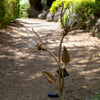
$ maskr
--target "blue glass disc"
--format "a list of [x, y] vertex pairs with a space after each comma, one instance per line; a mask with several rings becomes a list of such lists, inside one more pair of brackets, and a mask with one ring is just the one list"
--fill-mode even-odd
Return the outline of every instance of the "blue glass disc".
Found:
[[55, 98], [59, 97], [58, 93], [48, 93], [48, 97]]

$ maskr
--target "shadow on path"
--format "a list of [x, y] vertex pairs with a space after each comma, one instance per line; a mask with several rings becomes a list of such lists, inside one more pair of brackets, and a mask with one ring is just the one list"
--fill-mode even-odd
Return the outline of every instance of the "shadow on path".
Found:
[[[57, 64], [56, 63], [52, 57], [46, 52], [38, 52], [34, 53], [28, 52], [29, 48], [28, 49], [27, 45], [23, 45], [24, 41], [29, 37], [25, 32], [24, 30], [27, 26], [24, 24], [34, 25], [32, 24], [37, 25], [37, 24], [39, 20], [34, 19], [34, 21], [30, 19], [31, 24], [29, 22], [28, 24], [29, 18], [26, 22], [22, 22], [23, 30], [22, 27], [10, 26], [8, 28], [0, 30], [0, 98], [3, 100], [51, 100], [53, 99], [47, 97], [48, 92], [56, 92], [58, 87], [58, 83], [57, 83], [53, 85], [49, 84], [48, 82], [42, 74], [41, 72], [45, 70], [47, 71], [51, 71], [53, 73], [58, 77], [56, 72], [58, 68]], [[84, 100], [92, 95], [94, 95], [99, 89], [100, 91], [100, 56], [95, 56], [96, 54], [100, 54], [100, 41], [96, 38], [92, 37], [87, 33], [82, 33], [77, 30], [75, 35], [73, 35], [73, 32], [68, 35], [64, 40], [63, 46], [64, 44], [68, 49], [70, 54], [71, 60], [70, 64], [67, 65], [66, 68], [71, 76], [65, 78], [65, 84], [63, 94], [63, 100]], [[51, 23], [50, 23], [46, 26], [48, 22], [41, 21], [40, 19], [40, 26], [38, 26], [38, 28], [35, 27], [36, 30], [40, 35], [43, 40], [45, 45], [56, 55], [58, 55], [58, 49], [59, 43], [61, 36], [61, 30], [56, 27], [55, 28], [53, 27], [50, 31]], [[87, 89], [82, 89], [82, 86], [87, 86]], [[56, 23], [52, 23], [52, 26], [57, 26]], [[50, 27], [45, 30], [41, 30], [45, 29], [45, 27]], [[34, 36], [32, 33], [30, 37]], [[57, 100], [59, 99], [55, 99], [53, 100]]]

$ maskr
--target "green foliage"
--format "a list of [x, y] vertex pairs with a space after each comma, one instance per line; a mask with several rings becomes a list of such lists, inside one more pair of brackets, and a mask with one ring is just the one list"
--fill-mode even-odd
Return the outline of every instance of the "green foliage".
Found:
[[95, 0], [95, 3], [93, 11], [94, 15], [98, 16], [99, 18], [100, 16], [100, 1], [99, 0]]
[[91, 98], [90, 100], [100, 100], [100, 94], [97, 94], [97, 95]]
[[[51, 13], [55, 14], [54, 13], [62, 6], [62, 0], [57, 0], [53, 2], [51, 8], [49, 9]], [[72, 3], [76, 0], [63, 0], [64, 6], [64, 7], [69, 6], [70, 6], [71, 3], [68, 2], [72, 2]]]
[[29, 7], [30, 7], [27, 3], [25, 4], [21, 4], [20, 7], [20, 12], [19, 17], [22, 18], [27, 18], [28, 17]]
[[[69, 9], [72, 13], [72, 6], [70, 5], [71, 3], [68, 5], [69, 2], [72, 2], [73, 6], [73, 12], [77, 14], [78, 18], [77, 22], [76, 24], [77, 26], [77, 23], [81, 23], [79, 27], [79, 28], [86, 29], [91, 21], [92, 18], [93, 20], [94, 16], [99, 17], [100, 17], [100, 12], [99, 14], [100, 10], [100, 1], [98, 0], [63, 0], [65, 8], [67, 5]], [[50, 9], [50, 12], [54, 14], [62, 5], [62, 0], [57, 0], [55, 1], [54, 1]], [[67, 22], [69, 13], [67, 10], [67, 13], [65, 13], [64, 18], [64, 24], [67, 24], [68, 22], [68, 20]], [[60, 25], [61, 27], [61, 22]], [[60, 23], [60, 20], [59, 21]]]
[[[68, 21], [68, 17], [69, 13], [68, 11], [64, 16], [63, 21], [64, 19], [64, 25], [67, 25]], [[59, 21], [58, 19], [60, 28], [63, 28], [61, 22], [60, 18]]]
[[95, 54], [94, 57], [100, 57], [99, 53], [97, 54]]
[[99, 39], [100, 37], [100, 33], [99, 31], [96, 35]]
[[43, 9], [48, 9], [47, 4], [47, 0], [41, 0], [41, 3], [43, 7]]
[[94, 15], [93, 10], [94, 12], [95, 7], [94, 9], [95, 3], [95, 1], [93, 0], [81, 0], [80, 2], [78, 1], [74, 2], [73, 7], [73, 12], [75, 12], [78, 16], [78, 18], [77, 23], [81, 23], [81, 27], [79, 27], [84, 29], [87, 28], [88, 23], [92, 20], [91, 19]]
[[11, 21], [18, 17], [19, 15], [19, 0], [0, 0], [0, 27], [4, 27], [5, 25], [6, 24], [7, 24]]
[[46, 5], [47, 4], [47, 0], [41, 0], [42, 5]]
[[29, 0], [20, 0], [20, 5], [26, 4], [29, 5]]

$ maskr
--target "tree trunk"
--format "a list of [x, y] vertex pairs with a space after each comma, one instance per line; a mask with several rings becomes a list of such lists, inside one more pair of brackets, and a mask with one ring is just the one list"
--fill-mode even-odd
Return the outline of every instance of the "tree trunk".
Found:
[[47, 0], [47, 6], [50, 8], [53, 2], [54, 1], [56, 0]]
[[42, 9], [42, 7], [41, 0], [29, 0], [30, 4], [31, 7], [35, 9], [33, 10], [41, 11]]
[[42, 8], [41, 0], [29, 0], [30, 6], [29, 18], [30, 17], [37, 17], [37, 15], [41, 12], [43, 7]]

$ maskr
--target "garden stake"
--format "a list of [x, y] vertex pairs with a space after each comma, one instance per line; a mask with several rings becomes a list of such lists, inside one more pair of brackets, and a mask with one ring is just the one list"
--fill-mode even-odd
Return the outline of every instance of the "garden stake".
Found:
[[[71, 24], [73, 24], [72, 20], [73, 21], [76, 22], [72, 19], [71, 18], [71, 12], [69, 16], [67, 25], [65, 24], [64, 23], [64, 19], [63, 21], [64, 14], [66, 11], [68, 7], [64, 8], [64, 5], [62, 1], [62, 7], [60, 16], [60, 20], [64, 30], [63, 32], [59, 46], [58, 58], [47, 48], [44, 46], [41, 38], [38, 34], [39, 33], [35, 32], [32, 28], [32, 31], [31, 31], [28, 29], [27, 29], [29, 32], [30, 33], [32, 32], [35, 33], [38, 38], [39, 42], [40, 43], [36, 43], [33, 39], [31, 39], [27, 41], [31, 47], [34, 45], [35, 45], [38, 51], [46, 51], [53, 57], [57, 64], [59, 68], [57, 72], [58, 72], [59, 80], [58, 94], [59, 92], [58, 96], [57, 93], [55, 93], [53, 94], [56, 98], [56, 96], [58, 97], [59, 95], [59, 100], [63, 100], [62, 99], [61, 97], [64, 85], [64, 77], [69, 75], [66, 70], [66, 68], [65, 70], [66, 66], [70, 61], [69, 53], [68, 52], [65, 46], [64, 46], [62, 54], [62, 61], [64, 64], [64, 69], [62, 69], [61, 62], [61, 50], [64, 37], [68, 34], [69, 30], [70, 30]], [[56, 77], [50, 72], [48, 72], [44, 71], [43, 73], [46, 77], [49, 82], [51, 83], [55, 83], [56, 81]], [[50, 94], [48, 94], [48, 96], [52, 96], [53, 98], [52, 94], [52, 93]], [[69, 3], [73, 4], [70, 2], [69, 2]]]

